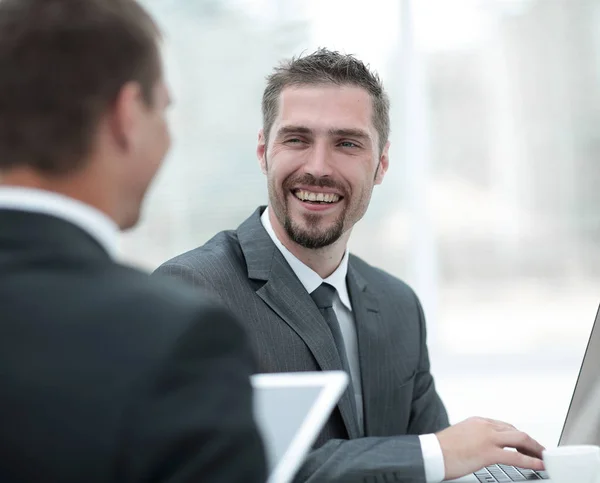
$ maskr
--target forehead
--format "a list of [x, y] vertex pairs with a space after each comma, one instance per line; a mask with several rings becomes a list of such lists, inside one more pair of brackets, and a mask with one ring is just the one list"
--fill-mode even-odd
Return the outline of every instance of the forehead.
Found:
[[324, 85], [326, 86], [295, 86], [286, 88], [280, 93], [278, 114], [274, 125], [300, 125], [316, 130], [336, 128], [349, 128], [362, 129], [374, 135], [372, 98], [369, 93], [363, 88], [351, 86]]

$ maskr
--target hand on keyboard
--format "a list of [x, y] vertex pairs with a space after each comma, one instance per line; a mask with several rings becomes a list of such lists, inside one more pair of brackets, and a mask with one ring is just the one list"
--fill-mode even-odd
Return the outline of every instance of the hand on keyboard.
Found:
[[[541, 445], [526, 434], [518, 430], [511, 425], [500, 421], [482, 418], [470, 418], [436, 434], [443, 453], [445, 468], [445, 479], [454, 479], [469, 474], [482, 468], [494, 464], [500, 464], [543, 471], [542, 453], [544, 449]], [[505, 448], [515, 448], [517, 452]]]

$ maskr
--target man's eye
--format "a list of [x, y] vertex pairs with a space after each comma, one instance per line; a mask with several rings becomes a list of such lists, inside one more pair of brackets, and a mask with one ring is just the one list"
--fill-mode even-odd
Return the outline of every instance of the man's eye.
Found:
[[355, 143], [348, 141], [344, 141], [338, 144], [342, 147], [352, 148], [357, 147], [358, 147]]
[[285, 143], [290, 144], [298, 144], [302, 142], [303, 141], [297, 138], [291, 138], [287, 140], [286, 139]]

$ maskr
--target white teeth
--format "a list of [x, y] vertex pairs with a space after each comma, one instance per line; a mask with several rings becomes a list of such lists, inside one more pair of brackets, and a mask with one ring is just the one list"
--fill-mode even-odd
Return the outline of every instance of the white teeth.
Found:
[[298, 190], [294, 192], [294, 193], [297, 198], [304, 201], [319, 202], [333, 203], [339, 201], [340, 198], [339, 195], [331, 193], [317, 193], [311, 192], [304, 190]]

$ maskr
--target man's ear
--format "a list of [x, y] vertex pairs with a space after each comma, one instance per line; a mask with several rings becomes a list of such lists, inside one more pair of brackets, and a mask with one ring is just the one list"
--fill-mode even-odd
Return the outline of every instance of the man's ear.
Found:
[[379, 159], [379, 163], [374, 182], [377, 186], [382, 183], [389, 166], [389, 152], [390, 142], [388, 141], [384, 147], [381, 154]]
[[267, 147], [263, 129], [260, 129], [258, 136], [258, 141], [256, 151], [258, 161], [262, 172], [266, 175], [268, 170], [266, 156]]

